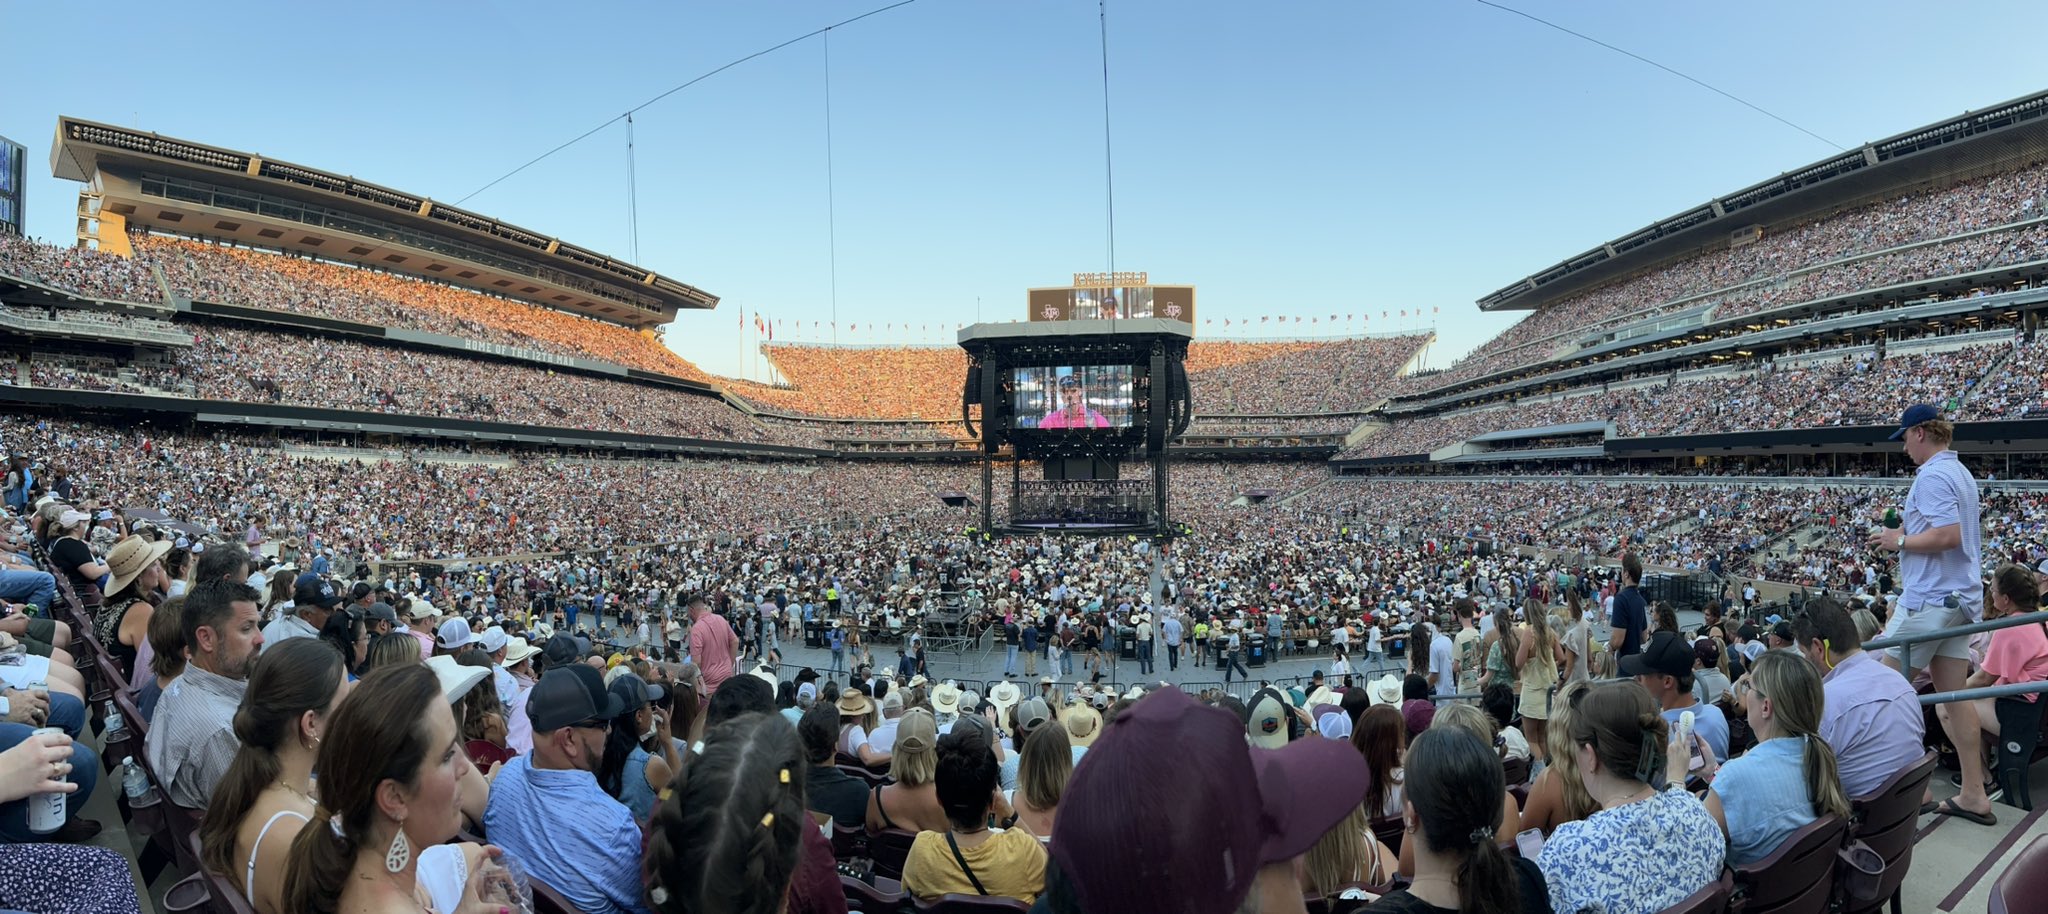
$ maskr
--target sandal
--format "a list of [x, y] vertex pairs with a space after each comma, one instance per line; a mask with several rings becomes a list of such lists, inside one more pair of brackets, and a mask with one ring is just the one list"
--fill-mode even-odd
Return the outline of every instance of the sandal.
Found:
[[1939, 803], [1922, 805], [1921, 814], [1928, 814], [1958, 817], [1983, 826], [1996, 826], [1997, 819], [1989, 813], [1978, 813], [1959, 806], [1952, 797]]

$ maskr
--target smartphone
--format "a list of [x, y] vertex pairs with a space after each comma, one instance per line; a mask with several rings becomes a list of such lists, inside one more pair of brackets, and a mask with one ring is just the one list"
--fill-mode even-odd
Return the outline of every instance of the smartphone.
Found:
[[1532, 828], [1518, 833], [1515, 839], [1518, 852], [1523, 859], [1532, 862], [1536, 860], [1545, 842], [1544, 836], [1541, 830]]

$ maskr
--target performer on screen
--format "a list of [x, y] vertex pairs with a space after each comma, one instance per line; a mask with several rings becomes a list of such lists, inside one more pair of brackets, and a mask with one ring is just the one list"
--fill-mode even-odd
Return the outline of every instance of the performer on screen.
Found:
[[1038, 428], [1045, 429], [1109, 428], [1109, 422], [1103, 415], [1087, 407], [1085, 391], [1075, 375], [1060, 376], [1058, 383], [1060, 408], [1047, 414], [1040, 422]]

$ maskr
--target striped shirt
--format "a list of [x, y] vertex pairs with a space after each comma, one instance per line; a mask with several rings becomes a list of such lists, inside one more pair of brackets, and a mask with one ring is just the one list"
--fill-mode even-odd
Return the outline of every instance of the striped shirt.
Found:
[[247, 686], [245, 681], [229, 679], [191, 665], [163, 691], [147, 734], [145, 753], [173, 804], [190, 809], [205, 809], [218, 782], [224, 777], [241, 745], [233, 732], [233, 720]]
[[1982, 618], [1979, 511], [1981, 503], [1976, 481], [1951, 450], [1943, 450], [1920, 466], [1906, 500], [1902, 527], [1908, 536], [1948, 526], [1960, 526], [1961, 546], [1938, 553], [1902, 552], [1900, 557], [1901, 605], [1910, 610], [1941, 603], [1951, 592], [1958, 595], [1973, 622]]

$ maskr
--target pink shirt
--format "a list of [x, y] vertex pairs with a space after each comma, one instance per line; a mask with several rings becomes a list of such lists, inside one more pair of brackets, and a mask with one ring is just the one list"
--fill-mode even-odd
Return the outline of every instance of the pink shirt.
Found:
[[689, 656], [700, 670], [707, 698], [716, 692], [719, 686], [734, 674], [737, 660], [737, 640], [729, 624], [724, 617], [708, 612], [691, 624], [688, 639]]
[[[2028, 624], [1994, 631], [1981, 668], [1997, 677], [1995, 685], [2043, 681], [2048, 679], [2048, 630], [2044, 630], [2044, 624]], [[2031, 693], [2024, 696], [2029, 701], [2035, 701], [2039, 696]]]
[[420, 642], [421, 657], [423, 661], [431, 658], [434, 645], [434, 637], [430, 634], [408, 628], [406, 632]]
[[1091, 409], [1085, 409], [1083, 415], [1071, 415], [1063, 410], [1047, 414], [1037, 426], [1042, 429], [1097, 428], [1109, 428], [1109, 422], [1103, 415]]

